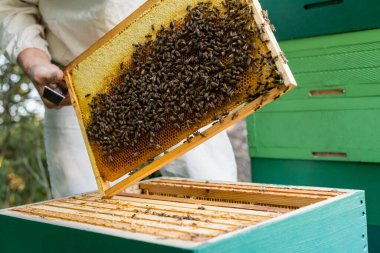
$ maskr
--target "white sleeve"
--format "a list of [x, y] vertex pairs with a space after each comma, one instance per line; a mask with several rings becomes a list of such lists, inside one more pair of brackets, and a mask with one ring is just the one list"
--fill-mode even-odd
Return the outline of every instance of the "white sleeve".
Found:
[[48, 48], [48, 44], [44, 37], [44, 28], [41, 24], [41, 16], [38, 9], [38, 0], [0, 0], [0, 47], [8, 58], [13, 62], [16, 62], [19, 53], [25, 49], [30, 48], [37, 48], [42, 50], [51, 58]]

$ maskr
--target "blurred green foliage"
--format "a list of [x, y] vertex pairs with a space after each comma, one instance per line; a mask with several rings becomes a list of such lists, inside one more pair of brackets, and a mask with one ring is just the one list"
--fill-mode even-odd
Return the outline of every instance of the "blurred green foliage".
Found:
[[40, 102], [36, 100], [37, 96], [34, 92], [33, 86], [18, 66], [10, 63], [0, 54], [0, 208], [2, 208], [39, 201], [51, 198], [50, 188], [43, 139], [43, 125], [42, 114], [43, 108]]

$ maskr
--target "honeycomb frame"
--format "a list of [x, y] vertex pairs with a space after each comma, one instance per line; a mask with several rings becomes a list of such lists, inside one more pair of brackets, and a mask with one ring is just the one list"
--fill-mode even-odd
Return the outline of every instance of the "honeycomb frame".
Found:
[[[257, 0], [248, 0], [254, 11], [254, 21], [257, 27], [262, 27], [265, 44], [265, 51], [270, 52], [285, 84], [274, 88], [266, 94], [259, 97], [253, 101], [245, 104], [228, 106], [229, 111], [237, 112], [229, 115], [221, 122], [213, 125], [210, 118], [206, 119], [199, 125], [177, 136], [171, 140], [171, 146], [165, 148], [174, 148], [164, 155], [157, 157], [162, 151], [148, 152], [147, 158], [156, 157], [155, 161], [143, 166], [144, 157], [134, 164], [119, 163], [118, 166], [125, 166], [126, 170], [121, 170], [111, 176], [105, 176], [105, 172], [112, 171], [111, 164], [108, 169], [106, 164], [102, 163], [101, 154], [97, 147], [89, 142], [86, 132], [86, 126], [89, 120], [89, 104], [90, 100], [86, 99], [88, 92], [93, 94], [107, 90], [107, 86], [118, 74], [121, 63], [125, 63], [124, 59], [133, 52], [132, 43], [124, 44], [123, 52], [120, 47], [124, 39], [128, 37], [130, 42], [138, 43], [144, 40], [144, 35], [150, 32], [151, 23], [159, 25], [164, 20], [171, 20], [183, 16], [187, 5], [193, 5], [202, 1], [194, 0], [183, 1], [167, 0], [149, 0], [100, 39], [88, 49], [69, 64], [64, 71], [66, 82], [69, 88], [71, 100], [75, 110], [90, 159], [100, 193], [108, 197], [112, 196], [163, 167], [180, 156], [209, 139], [283, 94], [297, 85], [292, 74], [274, 36], [268, 19]], [[194, 136], [191, 142], [181, 142], [186, 136], [205, 126], [209, 127], [200, 135]], [[140, 168], [136, 172], [121, 180], [123, 176], [136, 168]], [[220, 5], [221, 0], [214, 0], [213, 4]], [[119, 181], [111, 187], [109, 182]], [[95, 80], [95, 85], [88, 85], [88, 83]], [[118, 55], [122, 51], [125, 55]], [[121, 152], [121, 156], [126, 154]]]

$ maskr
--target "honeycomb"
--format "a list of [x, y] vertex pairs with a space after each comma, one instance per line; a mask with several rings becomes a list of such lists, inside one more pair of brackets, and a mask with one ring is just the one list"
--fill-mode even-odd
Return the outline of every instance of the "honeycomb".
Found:
[[[112, 162], [105, 156], [99, 146], [89, 141], [86, 130], [91, 121], [91, 109], [89, 105], [93, 96], [99, 93], [109, 92], [113, 85], [118, 85], [122, 81], [120, 77], [120, 66], [131, 67], [131, 57], [135, 50], [133, 44], [146, 42], [145, 35], [150, 33], [155, 36], [152, 26], [159, 27], [163, 25], [168, 27], [172, 20], [179, 20], [186, 15], [187, 6], [195, 6], [201, 1], [195, 0], [182, 1], [172, 0], [162, 0], [160, 1], [149, 1], [145, 6], [145, 11], [137, 10], [132, 16], [121, 23], [112, 31], [95, 44], [90, 51], [81, 56], [70, 64], [65, 72], [74, 106], [77, 113], [93, 167], [99, 174], [104, 181], [114, 181], [126, 174], [135, 171], [150, 162], [154, 158], [160, 155], [166, 156], [163, 152], [178, 144], [201, 128], [211, 124], [216, 120], [211, 115], [219, 115], [233, 111], [237, 108], [243, 106], [247, 103], [247, 94], [259, 94], [264, 90], [276, 89], [280, 95], [289, 89], [290, 84], [285, 81], [290, 79], [284, 76], [285, 83], [278, 84], [267, 82], [273, 70], [273, 57], [263, 58], [260, 71], [248, 72], [244, 73], [238, 86], [239, 94], [233, 97], [230, 103], [225, 105], [223, 109], [219, 108], [209, 112], [201, 121], [179, 131], [171, 124], [165, 123], [164, 127], [157, 132], [155, 142], [161, 146], [160, 150], [149, 148], [148, 138], [142, 138], [134, 147], [124, 147], [112, 156]], [[272, 56], [273, 52], [269, 50], [266, 39], [257, 36], [255, 40], [255, 49], [252, 56], [256, 58], [266, 55]], [[214, 0], [211, 4], [223, 10], [222, 0]], [[261, 29], [261, 25], [252, 20], [255, 30]], [[265, 94], [254, 98], [264, 100]], [[194, 115], [185, 115], [186, 119], [191, 119]], [[279, 75], [284, 74], [278, 71]]]

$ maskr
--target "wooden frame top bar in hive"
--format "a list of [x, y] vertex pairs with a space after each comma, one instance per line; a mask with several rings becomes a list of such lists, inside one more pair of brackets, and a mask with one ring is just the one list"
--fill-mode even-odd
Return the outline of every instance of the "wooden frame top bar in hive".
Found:
[[[172, 20], [181, 18], [185, 15], [188, 5], [193, 7], [202, 1], [192, 0], [187, 1], [165, 0], [150, 0], [118, 25], [67, 66], [65, 73], [65, 79], [68, 85], [73, 105], [76, 111], [86, 145], [100, 192], [107, 196], [112, 196], [121, 191], [126, 187], [144, 178], [208, 139], [267, 104], [297, 85], [296, 84], [285, 59], [277, 43], [265, 12], [263, 12], [258, 1], [249, 1], [242, 0], [250, 5], [254, 13], [252, 22], [256, 31], [260, 31], [260, 36], [255, 41], [257, 50], [252, 52], [257, 58], [265, 54], [272, 60], [264, 58], [264, 62], [257, 73], [245, 73], [240, 82], [238, 90], [240, 95], [233, 98], [223, 109], [233, 113], [223, 117], [218, 124], [213, 124], [212, 114], [222, 115], [221, 109], [216, 109], [198, 123], [178, 132], [173, 131], [173, 126], [167, 124], [157, 134], [159, 140], [163, 150], [153, 150], [142, 142], [131, 148], [124, 148], [115, 155], [112, 162], [108, 162], [98, 146], [90, 142], [86, 130], [91, 119], [88, 93], [93, 95], [109, 90], [111, 83], [120, 76], [120, 66], [130, 64], [130, 58], [135, 49], [133, 44], [146, 42], [145, 35], [152, 32], [152, 25], [159, 27], [163, 25], [167, 27]], [[269, 64], [273, 67], [281, 78], [281, 85], [275, 85], [268, 79]], [[248, 102], [242, 100], [248, 93], [253, 92], [263, 91], [260, 96], [256, 96]], [[191, 142], [182, 143], [182, 141], [201, 128], [205, 129], [201, 135], [192, 136]], [[117, 180], [131, 171], [134, 172], [111, 187], [109, 183]], [[211, 2], [213, 6], [222, 8], [222, 0], [216, 0]], [[258, 83], [264, 83], [271, 89], [265, 90]], [[135, 156], [134, 152], [140, 154]]]

